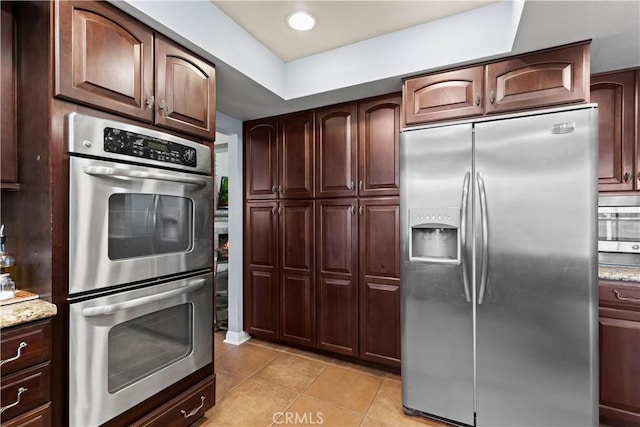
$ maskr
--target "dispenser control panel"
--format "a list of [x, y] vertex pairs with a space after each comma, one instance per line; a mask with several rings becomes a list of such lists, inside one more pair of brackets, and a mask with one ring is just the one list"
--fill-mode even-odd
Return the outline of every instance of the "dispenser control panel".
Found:
[[417, 262], [456, 264], [460, 263], [461, 243], [461, 213], [459, 207], [444, 207], [438, 208], [409, 209], [410, 245], [410, 261]]

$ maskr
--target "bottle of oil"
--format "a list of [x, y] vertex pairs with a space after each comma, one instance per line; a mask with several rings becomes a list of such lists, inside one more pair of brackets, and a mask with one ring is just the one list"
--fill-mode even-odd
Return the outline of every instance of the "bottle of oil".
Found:
[[6, 247], [6, 237], [4, 234], [4, 225], [0, 225], [0, 274], [10, 274], [10, 277], [16, 279], [16, 263], [15, 259], [12, 255], [7, 252]]

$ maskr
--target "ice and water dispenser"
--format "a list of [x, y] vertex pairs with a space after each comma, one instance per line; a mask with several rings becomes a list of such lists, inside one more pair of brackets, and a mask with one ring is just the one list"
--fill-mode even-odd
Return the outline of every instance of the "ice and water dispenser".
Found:
[[448, 208], [431, 208], [409, 209], [410, 243], [410, 261], [415, 262], [460, 263], [460, 253], [461, 249], [460, 210], [458, 206]]

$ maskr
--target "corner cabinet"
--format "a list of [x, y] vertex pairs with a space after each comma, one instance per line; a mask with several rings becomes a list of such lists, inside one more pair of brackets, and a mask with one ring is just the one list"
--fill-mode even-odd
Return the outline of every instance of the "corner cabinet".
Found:
[[589, 102], [590, 43], [580, 43], [563, 47], [544, 50], [471, 67], [435, 73], [406, 79], [403, 84], [403, 101], [404, 105], [403, 126], [411, 126], [440, 121], [551, 106], [561, 104]]
[[624, 71], [595, 75], [591, 77], [591, 101], [598, 103], [599, 147], [599, 192], [622, 191], [640, 191], [640, 149], [637, 145], [637, 134], [640, 121], [640, 113], [637, 106], [638, 98], [640, 94], [640, 71], [636, 70]]
[[215, 67], [183, 48], [156, 34], [148, 27], [108, 4], [100, 2], [72, 1], [56, 1], [55, 12], [57, 27], [55, 69], [55, 95], [59, 97], [174, 130], [211, 140], [215, 139]]
[[636, 427], [640, 426], [640, 287], [637, 283], [631, 284], [623, 282], [601, 281], [599, 287], [599, 295], [600, 305], [599, 310], [600, 406], [600, 424], [615, 426]]

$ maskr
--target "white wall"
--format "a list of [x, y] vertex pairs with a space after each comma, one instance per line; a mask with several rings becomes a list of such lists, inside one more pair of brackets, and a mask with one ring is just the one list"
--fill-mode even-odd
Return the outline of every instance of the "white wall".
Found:
[[239, 344], [249, 339], [249, 335], [243, 331], [243, 268], [243, 203], [242, 181], [243, 177], [242, 156], [242, 122], [217, 111], [216, 116], [216, 131], [227, 136], [227, 164], [229, 180], [229, 207], [228, 211], [229, 245], [228, 308], [228, 329], [225, 341], [234, 344]]

